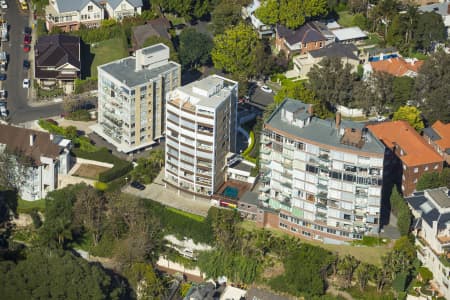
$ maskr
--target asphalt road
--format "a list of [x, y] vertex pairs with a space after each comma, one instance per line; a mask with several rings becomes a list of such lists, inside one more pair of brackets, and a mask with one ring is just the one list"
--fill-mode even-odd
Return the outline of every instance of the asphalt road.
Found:
[[28, 54], [23, 52], [23, 31], [25, 26], [30, 26], [29, 22], [29, 12], [22, 12], [18, 6], [18, 1], [8, 1], [8, 8], [5, 13], [4, 18], [9, 25], [9, 41], [2, 44], [3, 51], [6, 51], [9, 55], [9, 61], [7, 69], [7, 79], [3, 84], [3, 88], [8, 92], [7, 105], [9, 112], [9, 120], [13, 123], [20, 123], [24, 122], [52, 116], [60, 115], [62, 111], [62, 103], [44, 105], [29, 105], [29, 90], [22, 87], [23, 78], [31, 78], [31, 70], [27, 72], [23, 69], [23, 60], [34, 55], [32, 51]]

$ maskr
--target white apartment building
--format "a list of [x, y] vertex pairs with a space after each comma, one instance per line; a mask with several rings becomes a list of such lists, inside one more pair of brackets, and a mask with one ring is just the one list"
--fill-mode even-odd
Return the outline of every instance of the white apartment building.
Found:
[[442, 188], [432, 189], [418, 192], [414, 192], [412, 196], [405, 198], [415, 218], [415, 228], [414, 232], [416, 236], [417, 256], [424, 266], [431, 270], [433, 274], [433, 281], [446, 299], [450, 299], [450, 192], [447, 188], [443, 187]]
[[168, 97], [168, 93], [179, 86], [181, 81], [181, 69], [180, 65], [169, 60], [169, 48], [163, 44], [159, 44], [137, 50], [135, 56], [118, 60], [98, 67], [98, 123], [93, 127], [94, 131], [116, 147], [118, 151], [129, 153], [149, 146], [155, 143], [164, 136], [165, 127], [164, 122], [165, 107]]
[[270, 226], [279, 227], [293, 234], [332, 243], [362, 238], [363, 234], [375, 234], [379, 232], [384, 148], [383, 144], [378, 140], [360, 123], [341, 121], [339, 112], [335, 121], [319, 119], [313, 115], [312, 106], [293, 99], [285, 99], [283, 103], [276, 109], [264, 124], [261, 140], [260, 160], [262, 176], [259, 198], [263, 206], [269, 207], [277, 212], [278, 218], [268, 218]]
[[238, 86], [237, 82], [215, 75], [208, 77], [178, 88], [171, 93], [166, 109], [166, 140], [165, 153], [166, 157], [165, 178], [167, 183], [178, 188], [196, 194], [205, 195], [211, 195], [222, 185], [226, 178], [227, 154], [236, 150], [237, 119], [237, 108]]
[[[0, 151], [8, 151], [11, 155], [12, 165], [16, 165], [17, 170], [13, 183], [18, 189], [21, 198], [30, 201], [38, 200], [46, 197], [47, 193], [58, 188], [58, 174], [68, 174], [71, 167], [70, 155], [71, 141], [49, 133], [0, 124]], [[19, 165], [17, 155], [24, 156], [29, 163], [26, 165]]]

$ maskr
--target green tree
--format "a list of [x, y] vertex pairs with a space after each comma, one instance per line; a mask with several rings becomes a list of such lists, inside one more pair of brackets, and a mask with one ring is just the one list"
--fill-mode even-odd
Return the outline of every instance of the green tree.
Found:
[[350, 287], [352, 281], [353, 275], [359, 263], [356, 259], [356, 258], [350, 255], [346, 255], [343, 257], [338, 259], [337, 267], [338, 273], [340, 276], [343, 283], [343, 287], [346, 288]]
[[421, 104], [421, 108], [426, 118], [430, 124], [437, 120], [447, 123], [450, 122], [449, 98], [450, 92], [450, 85], [441, 83], [450, 82], [450, 68], [447, 67], [450, 65], [450, 54], [448, 54], [443, 51], [438, 51], [429, 57], [424, 63], [419, 72], [415, 82], [415, 91], [416, 101]]
[[233, 1], [220, 1], [220, 3], [216, 6], [212, 12], [212, 28], [215, 35], [224, 33], [224, 31], [230, 27], [237, 25], [241, 20], [241, 5]]
[[433, 279], [433, 274], [428, 268], [421, 266], [423, 267], [419, 267], [418, 272], [420, 276], [421, 280], [423, 283], [427, 283], [431, 280]]
[[111, 300], [126, 297], [124, 288], [115, 287], [112, 279], [107, 275], [103, 269], [96, 265], [93, 265], [81, 258], [75, 256], [69, 252], [60, 250], [44, 248], [29, 248], [26, 254], [26, 258], [16, 262], [8, 261], [0, 261], [0, 271], [3, 275], [2, 283], [0, 286], [0, 293], [4, 299], [65, 299], [69, 300], [86, 299]]
[[208, 62], [213, 45], [211, 38], [207, 35], [203, 33], [198, 32], [194, 29], [186, 29], [180, 34], [179, 39], [180, 43], [179, 50], [179, 56], [181, 64], [185, 68], [195, 68]]
[[391, 211], [397, 218], [397, 226], [402, 236], [403, 235], [407, 235], [409, 232], [412, 219], [412, 215], [405, 201], [398, 191], [394, 184], [391, 194], [390, 199]]
[[419, 48], [425, 50], [426, 52], [430, 51], [433, 42], [444, 42], [446, 39], [446, 33], [445, 26], [443, 22], [442, 16], [434, 12], [425, 12], [418, 15], [417, 25], [414, 36], [415, 41]]
[[361, 292], [364, 292], [371, 277], [371, 273], [373, 266], [369, 264], [365, 263], [360, 263], [355, 270], [355, 275], [358, 286]]
[[394, 77], [392, 81], [392, 89], [394, 97], [393, 109], [396, 110], [401, 106], [406, 104], [408, 100], [412, 100], [413, 93], [414, 87], [414, 79], [410, 77], [404, 76], [400, 77]]
[[138, 262], [139, 263], [133, 263], [131, 267], [126, 271], [127, 277], [132, 285], [133, 285], [135, 290], [139, 290], [140, 299], [152, 299], [154, 300], [161, 299], [164, 294], [164, 286], [151, 264]]
[[280, 1], [278, 0], [266, 0], [261, 3], [261, 5], [255, 12], [256, 17], [262, 21], [263, 23], [273, 25], [277, 24], [280, 20], [279, 15], [280, 5]]
[[242, 23], [227, 30], [222, 34], [215, 36], [214, 41], [214, 48], [212, 49], [211, 56], [215, 67], [223, 70], [229, 73], [234, 73], [242, 76], [247, 79], [255, 74], [254, 67], [257, 62], [256, 59], [256, 46], [258, 43], [258, 37], [254, 30], [248, 25]]
[[171, 40], [158, 36], [152, 36], [145, 40], [143, 47], [146, 47], [154, 45], [159, 43], [163, 43], [165, 45], [169, 47], [170, 51], [170, 60], [177, 62], [179, 62], [178, 54]]
[[394, 111], [393, 120], [403, 120], [408, 122], [416, 131], [420, 131], [424, 128], [424, 124], [421, 117], [421, 113], [416, 106], [401, 106], [395, 113]]
[[424, 173], [419, 179], [416, 185], [416, 189], [417, 191], [421, 191], [427, 189], [432, 189], [440, 187], [446, 187], [450, 188], [450, 168], [444, 168], [441, 173], [435, 172], [428, 173]]

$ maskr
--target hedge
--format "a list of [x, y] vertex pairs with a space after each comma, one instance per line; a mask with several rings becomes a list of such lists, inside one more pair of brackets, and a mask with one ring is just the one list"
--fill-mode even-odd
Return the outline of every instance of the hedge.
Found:
[[98, 178], [100, 182], [109, 182], [126, 174], [132, 170], [133, 168], [132, 164], [129, 162], [121, 159], [111, 154], [108, 149], [103, 147], [97, 151], [93, 152], [84, 151], [81, 149], [71, 149], [74, 156], [86, 159], [104, 162], [110, 163], [114, 165], [111, 169], [105, 171], [99, 174], [99, 178]]

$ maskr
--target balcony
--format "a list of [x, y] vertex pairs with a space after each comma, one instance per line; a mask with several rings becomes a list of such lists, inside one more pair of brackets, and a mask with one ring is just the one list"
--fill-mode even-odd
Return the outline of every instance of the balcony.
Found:
[[325, 203], [321, 201], [319, 201], [315, 203], [316, 207], [319, 208], [324, 209], [326, 210], [327, 208], [327, 204], [325, 200]]
[[270, 179], [271, 181], [270, 177], [266, 176], [264, 176], [261, 178], [261, 182], [264, 183], [270, 183]]
[[317, 197], [320, 198], [327, 198], [328, 194], [329, 193], [325, 192], [321, 191], [322, 192], [317, 193]]
[[319, 160], [323, 161], [324, 162], [328, 162], [330, 161], [329, 156], [328, 154], [320, 154], [319, 156]]
[[322, 190], [326, 190], [327, 191], [328, 190], [328, 186], [327, 185], [318, 183], [317, 186], [318, 189]]
[[281, 185], [290, 189], [292, 188], [292, 184], [289, 182], [282, 182]]

